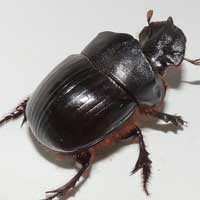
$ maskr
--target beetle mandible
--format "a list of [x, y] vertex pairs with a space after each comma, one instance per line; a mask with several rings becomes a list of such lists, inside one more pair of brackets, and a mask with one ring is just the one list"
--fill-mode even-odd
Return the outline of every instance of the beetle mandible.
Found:
[[104, 32], [99, 33], [84, 49], [80, 54], [72, 55], [68, 57], [60, 64], [43, 80], [34, 93], [20, 104], [14, 111], [2, 118], [0, 124], [23, 115], [24, 117], [23, 123], [27, 121], [34, 135], [40, 143], [52, 150], [58, 152], [72, 155], [77, 162], [82, 166], [75, 176], [65, 185], [55, 190], [46, 192], [50, 195], [45, 200], [51, 200], [57, 197], [61, 197], [75, 186], [79, 179], [90, 167], [94, 160], [94, 156], [97, 149], [125, 139], [133, 140], [137, 138], [139, 142], [140, 151], [138, 159], [132, 173], [142, 170], [144, 191], [148, 194], [147, 184], [151, 173], [151, 161], [143, 139], [142, 133], [140, 129], [135, 123], [134, 118], [137, 113], [151, 116], [173, 124], [176, 126], [182, 126], [186, 123], [180, 116], [163, 113], [160, 109], [167, 89], [163, 76], [166, 70], [170, 66], [174, 66], [179, 67], [184, 60], [196, 65], [200, 65], [199, 59], [193, 60], [184, 57], [185, 51], [186, 38], [183, 32], [174, 23], [171, 16], [165, 21], [151, 22], [153, 11], [151, 10], [147, 12], [147, 19], [148, 25], [143, 28], [139, 35], [139, 40], [133, 38], [133, 36], [124, 33]]

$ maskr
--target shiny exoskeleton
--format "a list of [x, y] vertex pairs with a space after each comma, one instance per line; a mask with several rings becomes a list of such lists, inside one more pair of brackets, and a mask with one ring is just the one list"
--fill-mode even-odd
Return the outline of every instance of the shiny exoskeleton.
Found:
[[51, 196], [47, 196], [46, 200], [50, 200], [61, 196], [73, 187], [82, 175], [89, 167], [94, 159], [94, 153], [97, 147], [101, 147], [120, 140], [138, 138], [140, 148], [140, 152], [138, 160], [132, 172], [133, 173], [142, 168], [144, 190], [148, 195], [147, 184], [151, 171], [151, 161], [148, 157], [148, 153], [145, 147], [141, 131], [135, 124], [134, 117], [135, 113], [146, 114], [170, 122], [177, 126], [181, 126], [185, 124], [181, 117], [160, 112], [159, 109], [162, 104], [166, 91], [166, 86], [163, 75], [168, 66], [179, 66], [184, 59], [190, 62], [194, 64], [199, 64], [197, 60], [192, 60], [184, 58], [186, 38], [183, 32], [174, 23], [170, 16], [167, 21], [155, 22], [150, 22], [153, 12], [149, 10], [147, 14], [148, 25], [141, 32], [138, 40], [129, 35], [124, 33], [104, 32], [99, 33], [83, 50], [80, 54], [72, 55], [68, 57], [60, 64], [43, 80], [34, 93], [17, 107], [16, 110], [3, 118], [0, 123], [16, 118], [24, 113], [24, 122], [27, 121], [34, 135], [38, 141], [50, 149], [58, 152], [72, 154], [75, 158], [82, 166], [80, 170], [67, 184], [55, 190], [47, 192]]

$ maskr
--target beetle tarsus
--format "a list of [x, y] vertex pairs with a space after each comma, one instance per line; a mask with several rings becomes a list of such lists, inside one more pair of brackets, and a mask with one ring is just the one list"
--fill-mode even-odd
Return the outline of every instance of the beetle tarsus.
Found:
[[148, 189], [147, 188], [147, 184], [151, 174], [151, 166], [152, 162], [149, 158], [149, 154], [147, 150], [146, 149], [146, 145], [145, 145], [141, 131], [137, 126], [134, 131], [134, 134], [137, 135], [138, 139], [139, 139], [139, 143], [140, 151], [139, 156], [134, 169], [131, 172], [131, 174], [133, 174], [137, 172], [138, 170], [142, 169], [143, 181], [143, 188], [146, 194], [149, 195]]
[[91, 154], [88, 152], [81, 152], [83, 153], [78, 153], [76, 156], [76, 161], [82, 165], [82, 167], [74, 177], [67, 183], [61, 187], [57, 189], [51, 191], [47, 191], [46, 194], [53, 194], [44, 199], [45, 200], [52, 200], [57, 197], [61, 197], [65, 195], [69, 190], [73, 189], [80, 178], [83, 174], [89, 167], [90, 166]]
[[176, 126], [186, 126], [187, 124], [187, 122], [183, 120], [181, 116], [173, 115], [168, 114], [160, 112], [153, 112], [152, 115], [153, 116], [162, 120], [168, 123], [169, 122], [170, 122]]
[[[23, 114], [24, 114], [25, 109], [28, 101], [29, 99], [29, 97], [26, 99], [17, 106], [14, 111], [10, 113], [3, 117], [0, 121], [0, 125], [4, 124], [4, 123], [9, 121], [13, 119], [15, 119], [19, 117]], [[25, 122], [23, 119], [23, 123]]]

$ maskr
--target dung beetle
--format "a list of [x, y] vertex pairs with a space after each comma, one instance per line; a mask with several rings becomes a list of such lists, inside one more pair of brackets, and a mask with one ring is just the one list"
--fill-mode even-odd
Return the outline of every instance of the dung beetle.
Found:
[[56, 190], [48, 191], [46, 200], [51, 200], [57, 197], [59, 198], [74, 187], [83, 173], [90, 169], [91, 165], [95, 158], [95, 152], [100, 149], [119, 141], [137, 139], [140, 149], [139, 157], [133, 170], [132, 174], [141, 169], [143, 178], [143, 187], [146, 194], [149, 194], [147, 185], [151, 172], [151, 161], [143, 139], [142, 132], [135, 122], [135, 116], [139, 114], [148, 115], [173, 124], [176, 126], [184, 126], [186, 123], [181, 116], [172, 115], [161, 112], [161, 108], [167, 87], [164, 78], [165, 71], [170, 66], [180, 67], [183, 59], [195, 65], [200, 65], [199, 59], [193, 60], [184, 57], [185, 53], [186, 38], [182, 30], [174, 24], [172, 17], [170, 17], [165, 21], [151, 22], [153, 11], [151, 10], [147, 12], [147, 19], [148, 25], [143, 28], [139, 35], [139, 41], [127, 33], [102, 32], [97, 35], [83, 50], [80, 54], [72, 55], [68, 57], [52, 71], [49, 74], [40, 84], [32, 95], [22, 102], [14, 111], [2, 118], [0, 124], [23, 115], [24, 117], [23, 123], [27, 121], [29, 126], [37, 140], [43, 145], [56, 152], [64, 154], [70, 154], [81, 167], [75, 176], [66, 184]]

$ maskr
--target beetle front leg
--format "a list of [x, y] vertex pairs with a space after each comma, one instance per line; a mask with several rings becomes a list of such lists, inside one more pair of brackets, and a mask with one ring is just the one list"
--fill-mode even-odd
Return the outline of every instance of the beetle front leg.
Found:
[[53, 194], [44, 199], [45, 200], [53, 200], [53, 199], [58, 197], [59, 198], [63, 196], [71, 189], [73, 189], [80, 178], [88, 169], [91, 163], [91, 153], [89, 152], [80, 152], [75, 155], [76, 159], [76, 161], [82, 165], [81, 169], [80, 169], [74, 177], [67, 183], [61, 187], [55, 190], [49, 191], [45, 193], [48, 194]]
[[181, 116], [167, 114], [165, 113], [155, 111], [151, 113], [148, 113], [152, 116], [162, 120], [168, 123], [169, 122], [170, 122], [176, 126], [183, 126], [187, 124], [187, 122], [183, 120]]

